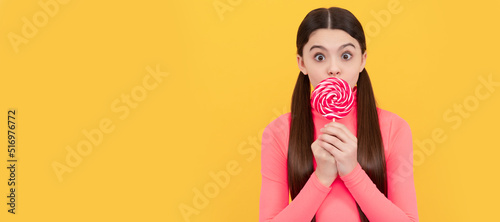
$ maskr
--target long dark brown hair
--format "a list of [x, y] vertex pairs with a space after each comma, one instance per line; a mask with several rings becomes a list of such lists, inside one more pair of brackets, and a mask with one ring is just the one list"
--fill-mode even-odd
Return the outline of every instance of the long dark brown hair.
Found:
[[[309, 78], [300, 71], [293, 93], [291, 107], [291, 119], [289, 139], [288, 162], [288, 183], [292, 200], [296, 197], [314, 171], [312, 150], [311, 145], [314, 141], [314, 125], [310, 102], [310, 95], [311, 91]], [[367, 72], [364, 68], [359, 75], [357, 83], [357, 111], [357, 158], [360, 165], [381, 192], [387, 197], [387, 190], [386, 167], [383, 145], [375, 99], [371, 83]], [[303, 47], [308, 42], [310, 34], [314, 31], [321, 28], [332, 29], [341, 29], [357, 40], [361, 47], [362, 55], [366, 50], [365, 35], [361, 24], [352, 13], [345, 9], [334, 7], [330, 8], [318, 8], [308, 13], [300, 25], [298, 30], [296, 43], [298, 55], [303, 56]], [[357, 205], [361, 221], [369, 221], [358, 205]]]

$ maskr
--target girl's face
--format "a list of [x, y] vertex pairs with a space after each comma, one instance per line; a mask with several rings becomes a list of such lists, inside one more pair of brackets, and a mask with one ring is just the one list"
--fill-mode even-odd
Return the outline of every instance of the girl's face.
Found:
[[309, 40], [305, 45], [303, 49], [303, 57], [297, 54], [297, 59], [299, 68], [303, 73], [309, 76], [310, 81], [314, 88], [323, 80], [330, 77], [338, 77], [348, 82], [351, 87], [355, 87], [360, 73], [364, 68], [366, 61], [366, 51], [362, 55], [360, 46], [357, 40], [352, 37], [345, 31], [338, 29], [327, 29], [323, 28], [316, 30], [309, 35]]

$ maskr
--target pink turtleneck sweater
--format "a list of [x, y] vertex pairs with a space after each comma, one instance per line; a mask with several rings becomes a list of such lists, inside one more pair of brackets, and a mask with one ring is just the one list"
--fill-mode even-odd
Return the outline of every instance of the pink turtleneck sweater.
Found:
[[[290, 113], [282, 115], [273, 121], [265, 128], [262, 138], [261, 166], [262, 182], [260, 197], [259, 221], [295, 221], [299, 222], [312, 220], [313, 216], [316, 215], [316, 221], [360, 221], [356, 201], [371, 222], [406, 221], [418, 221], [417, 205], [413, 174], [413, 161], [412, 138], [410, 127], [405, 120], [393, 113], [377, 108], [385, 153], [388, 185], [388, 197], [384, 196], [377, 188], [359, 164], [348, 174], [342, 177], [338, 176], [328, 188], [319, 181], [315, 173], [311, 174], [310, 178], [295, 199], [290, 202], [287, 175], [287, 161], [290, 120]], [[335, 120], [345, 125], [356, 136], [356, 101], [353, 109], [344, 119]], [[316, 111], [312, 109], [315, 132], [317, 132], [330, 121]], [[317, 164], [313, 158], [314, 170]], [[315, 133], [315, 139], [319, 136]], [[354, 88], [355, 96], [357, 90]]]

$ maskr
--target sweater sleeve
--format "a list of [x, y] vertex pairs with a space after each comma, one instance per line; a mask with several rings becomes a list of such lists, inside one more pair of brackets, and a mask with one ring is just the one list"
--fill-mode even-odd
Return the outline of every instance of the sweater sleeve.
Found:
[[287, 155], [284, 150], [286, 135], [278, 126], [270, 124], [266, 128], [263, 133], [262, 140], [261, 165], [262, 182], [260, 195], [259, 216], [259, 221], [272, 221], [276, 222], [285, 221], [311, 221], [314, 216], [332, 187], [327, 187], [321, 184], [315, 173], [312, 174], [302, 189], [293, 201], [289, 202], [289, 193], [287, 175]]
[[369, 220], [374, 222], [383, 221], [396, 221], [400, 222], [407, 221], [418, 221], [417, 205], [413, 174], [413, 152], [411, 131], [409, 125], [402, 119], [398, 117], [394, 120], [395, 124], [391, 127], [394, 132], [391, 132], [389, 145], [390, 149], [388, 157], [386, 161], [387, 175], [388, 197], [386, 198], [383, 193], [379, 191], [375, 185], [358, 163], [354, 170], [341, 178]]

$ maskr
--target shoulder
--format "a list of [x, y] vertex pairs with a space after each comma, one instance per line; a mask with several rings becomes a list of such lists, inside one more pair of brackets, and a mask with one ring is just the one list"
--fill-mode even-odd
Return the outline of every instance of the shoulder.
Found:
[[275, 119], [270, 122], [265, 128], [262, 135], [262, 149], [264, 150], [266, 147], [271, 146], [280, 149], [282, 153], [286, 153], [288, 148], [288, 143], [289, 131], [290, 127], [291, 113], [290, 112], [281, 115]]
[[399, 146], [402, 144], [411, 145], [412, 141], [412, 134], [410, 126], [407, 121], [400, 116], [392, 112], [379, 108], [377, 108], [382, 136], [384, 141], [384, 148], [391, 150], [393, 149], [390, 147]]
[[394, 113], [377, 107], [380, 125], [382, 127], [390, 127], [391, 131], [391, 132], [395, 132], [398, 129], [403, 128], [407, 128], [409, 129], [410, 127], [406, 120]]
[[279, 116], [275, 119], [270, 122], [266, 127], [264, 131], [264, 133], [272, 133], [274, 134], [289, 130], [290, 123], [291, 117], [291, 113], [289, 112]]

